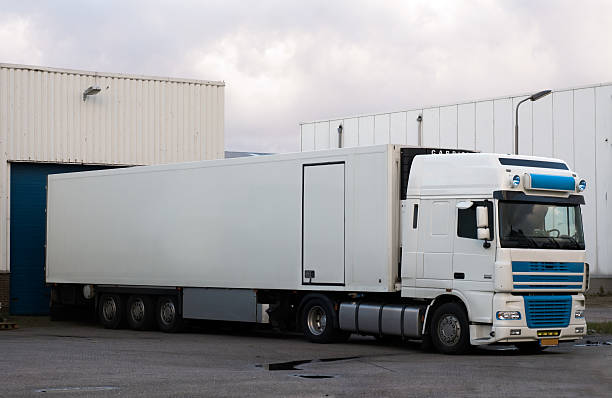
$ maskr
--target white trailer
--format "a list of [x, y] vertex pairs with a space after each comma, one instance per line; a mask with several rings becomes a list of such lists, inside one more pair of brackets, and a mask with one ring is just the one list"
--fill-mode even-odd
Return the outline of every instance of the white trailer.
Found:
[[[163, 331], [178, 331], [184, 318], [269, 323], [284, 328], [300, 328], [312, 342], [336, 341], [355, 333], [431, 339], [442, 352], [464, 352], [470, 344], [513, 343], [532, 349], [585, 335], [583, 292], [588, 282], [579, 205], [584, 202], [575, 176], [561, 160], [489, 154], [449, 154], [454, 151], [385, 145], [370, 147], [76, 173], [49, 176], [47, 223], [47, 282], [53, 286], [52, 314], [74, 303], [94, 308], [105, 327], [116, 328], [126, 321], [132, 329], [149, 329], [156, 323]], [[513, 237], [505, 222], [508, 217], [521, 221], [540, 236]], [[534, 208], [545, 213], [542, 219], [525, 219]]]

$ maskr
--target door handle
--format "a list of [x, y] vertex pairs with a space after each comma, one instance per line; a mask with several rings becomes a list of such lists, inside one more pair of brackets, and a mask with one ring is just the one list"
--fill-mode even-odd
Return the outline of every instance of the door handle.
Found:
[[455, 272], [454, 275], [454, 279], [465, 279], [465, 274], [461, 272]]

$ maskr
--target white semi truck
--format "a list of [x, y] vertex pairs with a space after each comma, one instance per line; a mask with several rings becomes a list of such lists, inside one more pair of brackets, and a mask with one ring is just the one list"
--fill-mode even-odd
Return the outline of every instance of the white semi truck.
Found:
[[279, 328], [300, 329], [312, 342], [330, 342], [345, 339], [352, 333], [425, 340], [444, 353], [463, 353], [472, 345], [507, 343], [529, 351], [581, 338], [586, 334], [584, 293], [589, 279], [581, 217], [585, 183], [559, 159], [382, 145], [369, 147], [53, 175], [48, 179], [46, 279], [52, 288], [51, 313], [76, 304], [95, 310], [105, 328], [118, 328], [125, 324], [134, 329], [179, 330], [184, 319], [269, 323]]

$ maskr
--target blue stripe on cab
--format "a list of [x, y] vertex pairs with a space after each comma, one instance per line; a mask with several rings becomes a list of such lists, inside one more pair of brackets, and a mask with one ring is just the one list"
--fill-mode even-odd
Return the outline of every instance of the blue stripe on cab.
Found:
[[536, 174], [530, 173], [531, 183], [531, 188], [534, 189], [559, 190], [570, 191], [574, 191], [576, 183], [574, 177], [564, 176], [548, 175], [540, 174]]
[[513, 281], [516, 282], [578, 282], [582, 283], [583, 279], [583, 275], [556, 275], [513, 275]]
[[514, 290], [515, 289], [581, 289], [583, 285], [513, 285]]

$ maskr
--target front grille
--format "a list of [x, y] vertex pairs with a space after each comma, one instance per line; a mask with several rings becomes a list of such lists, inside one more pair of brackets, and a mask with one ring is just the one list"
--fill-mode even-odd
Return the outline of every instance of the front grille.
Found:
[[569, 323], [571, 314], [572, 300], [571, 296], [524, 296], [524, 300], [527, 324], [529, 328], [560, 328], [567, 327]]
[[518, 261], [512, 261], [512, 268], [513, 272], [567, 272], [582, 273], [584, 270], [584, 263], [580, 262], [540, 262]]

